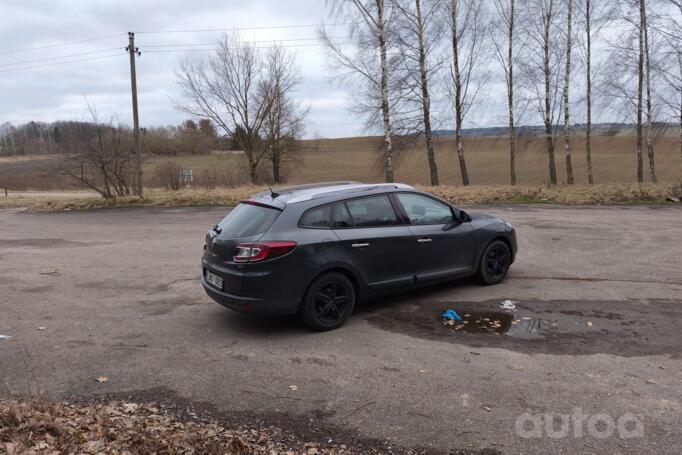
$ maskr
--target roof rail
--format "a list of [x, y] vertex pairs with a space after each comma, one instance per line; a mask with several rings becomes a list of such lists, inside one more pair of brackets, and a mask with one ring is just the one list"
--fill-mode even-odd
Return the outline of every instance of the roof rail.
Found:
[[346, 188], [331, 187], [325, 188], [320, 188], [320, 192], [307, 192], [299, 196], [296, 196], [289, 200], [288, 203], [294, 203], [317, 199], [333, 195], [338, 193], [351, 192], [369, 191], [382, 188], [409, 189], [415, 189], [408, 185], [397, 183], [388, 183], [386, 184], [362, 184], [350, 185]]
[[[276, 189], [275, 192], [280, 195], [292, 193], [298, 191], [304, 190], [308, 190], [320, 188], [333, 187], [347, 185], [359, 185], [361, 182], [353, 181], [334, 181], [330, 182], [324, 182], [309, 184], [305, 184], [292, 186]], [[271, 194], [269, 190], [258, 193], [253, 196], [269, 195]]]

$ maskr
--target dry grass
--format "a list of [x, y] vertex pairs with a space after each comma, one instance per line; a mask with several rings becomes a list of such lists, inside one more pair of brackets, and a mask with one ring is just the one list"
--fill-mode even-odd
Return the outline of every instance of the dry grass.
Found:
[[[510, 203], [523, 204], [577, 204], [596, 205], [627, 204], [666, 204], [665, 198], [674, 194], [674, 184], [643, 185], [625, 184], [603, 184], [590, 186], [585, 185], [561, 186], [471, 186], [467, 187], [443, 185], [438, 187], [416, 186], [420, 190], [429, 192], [458, 205]], [[46, 196], [36, 193], [23, 197], [0, 198], [0, 208], [25, 208], [29, 210], [42, 212], [133, 207], [230, 207], [258, 192], [263, 191], [264, 187], [249, 187], [223, 188], [208, 190], [187, 189], [178, 191], [168, 191], [155, 189], [147, 191], [144, 199], [133, 197], [121, 197], [110, 201], [90, 195], [86, 197], [80, 196], [76, 193], [68, 193], [70, 197], [57, 197], [52, 192]]]

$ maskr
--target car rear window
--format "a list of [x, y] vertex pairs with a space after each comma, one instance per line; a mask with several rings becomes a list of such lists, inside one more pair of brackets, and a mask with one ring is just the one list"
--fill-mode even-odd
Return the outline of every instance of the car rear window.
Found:
[[221, 231], [221, 236], [229, 238], [238, 238], [249, 237], [266, 232], [274, 223], [282, 211], [276, 209], [247, 203], [241, 203], [226, 216], [219, 224]]
[[326, 228], [330, 226], [331, 212], [331, 205], [328, 205], [312, 209], [306, 212], [301, 219], [300, 224], [303, 227], [322, 228]]

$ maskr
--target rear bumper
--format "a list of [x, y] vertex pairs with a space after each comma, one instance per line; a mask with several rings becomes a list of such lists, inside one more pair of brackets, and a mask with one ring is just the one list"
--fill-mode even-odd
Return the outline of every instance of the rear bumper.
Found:
[[202, 273], [202, 285], [207, 295], [220, 305], [235, 311], [243, 313], [252, 313], [266, 315], [279, 315], [294, 314], [298, 311], [299, 301], [275, 301], [234, 295], [221, 291], [207, 282], [204, 275]]

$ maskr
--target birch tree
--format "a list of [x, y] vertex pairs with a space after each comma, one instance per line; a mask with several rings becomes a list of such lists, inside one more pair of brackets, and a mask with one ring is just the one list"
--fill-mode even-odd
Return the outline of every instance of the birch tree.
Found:
[[557, 174], [555, 156], [555, 144], [557, 136], [558, 118], [562, 106], [561, 85], [560, 79], [563, 79], [564, 43], [561, 38], [563, 34], [559, 32], [560, 22], [560, 6], [556, 0], [529, 0], [526, 20], [524, 22], [524, 31], [528, 40], [523, 59], [522, 68], [525, 82], [534, 93], [537, 107], [544, 126], [545, 148], [548, 159], [548, 176], [550, 184], [557, 184]]
[[[513, 187], [517, 183], [516, 168], [516, 138], [515, 115], [514, 73], [515, 61], [515, 50], [514, 46], [515, 30], [517, 21], [516, 0], [494, 0], [494, 4], [498, 15], [500, 19], [501, 31], [491, 30], [491, 37], [496, 52], [496, 56], [503, 70], [507, 95], [509, 150], [510, 156], [510, 182]], [[506, 40], [506, 47], [503, 43], [504, 39], [500, 39], [500, 35], [504, 35]]]
[[452, 59], [451, 63], [452, 95], [455, 117], [455, 142], [463, 186], [469, 185], [470, 181], [465, 158], [462, 136], [463, 123], [470, 108], [476, 100], [479, 91], [487, 79], [487, 75], [483, 68], [483, 62], [488, 56], [486, 44], [487, 25], [485, 19], [487, 13], [484, 9], [484, 3], [477, 0], [448, 0], [448, 14], [450, 22], [450, 35]]
[[[432, 61], [432, 53], [437, 46], [440, 33], [440, 25], [438, 21], [438, 13], [442, 12], [440, 5], [440, 0], [393, 0], [394, 6], [399, 14], [396, 27], [396, 35], [399, 42], [400, 54], [402, 62], [398, 70], [401, 75], [398, 80], [398, 88], [403, 109], [402, 116], [401, 123], [409, 122], [412, 135], [423, 135], [426, 148], [431, 186], [439, 185], [439, 177], [435, 154], [432, 126], [430, 83], [441, 64]], [[411, 113], [413, 104], [420, 113], [420, 119], [412, 119]]]
[[573, 19], [573, 0], [567, 0], [567, 14], [566, 53], [565, 76], [564, 80], [563, 95], [564, 119], [564, 140], [565, 160], [567, 179], [567, 184], [571, 185], [574, 184], [574, 179], [571, 155], [570, 109], [569, 98], [571, 70], [572, 35]]
[[339, 73], [339, 77], [351, 85], [360, 84], [360, 95], [355, 97], [357, 110], [369, 116], [368, 124], [372, 125], [375, 121], [378, 112], [383, 132], [383, 141], [382, 148], [386, 182], [394, 182], [394, 165], [390, 90], [392, 65], [389, 61], [389, 34], [391, 10], [389, 0], [327, 0], [327, 5], [332, 16], [342, 21], [351, 22], [348, 32], [348, 38], [354, 45], [354, 51], [347, 51], [338, 43], [334, 39], [324, 27], [320, 31], [320, 38], [327, 51], [332, 67]]

